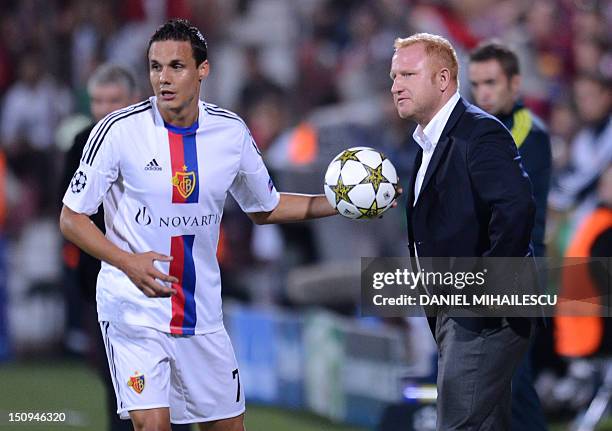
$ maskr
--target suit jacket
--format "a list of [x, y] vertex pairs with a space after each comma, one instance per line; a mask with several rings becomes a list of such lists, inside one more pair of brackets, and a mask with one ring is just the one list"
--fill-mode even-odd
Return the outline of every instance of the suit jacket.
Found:
[[[497, 119], [461, 98], [453, 110], [437, 144], [424, 178], [417, 202], [413, 206], [415, 178], [422, 160], [422, 148], [418, 150], [409, 190], [407, 220], [410, 255], [415, 258], [415, 250], [419, 257], [520, 257], [530, 255], [530, 239], [535, 217], [535, 208], [530, 181], [521, 164], [521, 160], [511, 134]], [[457, 318], [475, 329], [490, 324], [491, 320], [480, 318], [473, 319]]]
[[415, 256], [415, 247], [419, 257], [470, 257], [487, 256], [496, 257], [527, 256], [530, 250], [530, 237], [534, 222], [535, 208], [530, 182], [521, 164], [517, 149], [509, 132], [497, 119], [467, 102], [461, 98], [453, 110], [439, 140], [425, 175], [418, 199], [414, 207], [414, 184], [422, 156], [422, 149], [418, 150], [409, 191], [407, 218], [410, 254]]

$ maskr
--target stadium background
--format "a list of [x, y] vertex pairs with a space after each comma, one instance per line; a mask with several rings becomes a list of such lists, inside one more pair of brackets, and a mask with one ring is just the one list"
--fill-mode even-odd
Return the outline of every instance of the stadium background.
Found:
[[[609, 127], [610, 105], [604, 108], [602, 124], [590, 124], [576, 102], [574, 79], [583, 72], [612, 76], [612, 1], [586, 0], [279, 0], [1, 0], [0, 33], [0, 256], [0, 429], [51, 429], [49, 425], [8, 425], [7, 411], [67, 411], [74, 429], [104, 429], [102, 387], [89, 364], [92, 309], [79, 295], [72, 271], [74, 252], [61, 241], [57, 226], [61, 195], [59, 185], [64, 153], [77, 132], [89, 122], [86, 81], [97, 65], [109, 60], [132, 68], [139, 77], [143, 97], [149, 95], [144, 48], [154, 29], [168, 17], [187, 17], [201, 29], [209, 41], [210, 76], [202, 91], [206, 100], [240, 113], [248, 123], [280, 190], [321, 193], [324, 167], [339, 150], [359, 144], [379, 148], [393, 161], [404, 181], [409, 178], [415, 149], [405, 145], [412, 127], [398, 120], [391, 99], [388, 73], [394, 38], [422, 30], [446, 36], [456, 46], [464, 72], [467, 52], [480, 41], [496, 36], [517, 50], [522, 64], [524, 102], [547, 123], [552, 139], [555, 183], [572, 169], [576, 136], [584, 129]], [[359, 256], [405, 256], [403, 209], [395, 209], [382, 219], [364, 223], [337, 218], [287, 226], [253, 226], [229, 199], [222, 228], [219, 256], [223, 274], [226, 324], [234, 342], [249, 403], [247, 426], [254, 430], [374, 429], [389, 404], [418, 411], [420, 431], [431, 429], [431, 407], [413, 399], [430, 397], [435, 351], [426, 325], [418, 319], [387, 321], [359, 318]], [[554, 353], [552, 331], [541, 334], [536, 351], [537, 386], [549, 420], [560, 430], [590, 401], [598, 385], [598, 361], [562, 358]], [[548, 255], [562, 256], [578, 225], [594, 203], [595, 183], [577, 193], [552, 186], [547, 234]], [[612, 162], [611, 153], [594, 148], [602, 167]], [[469, 83], [465, 73], [460, 75], [462, 95], [469, 97]]]

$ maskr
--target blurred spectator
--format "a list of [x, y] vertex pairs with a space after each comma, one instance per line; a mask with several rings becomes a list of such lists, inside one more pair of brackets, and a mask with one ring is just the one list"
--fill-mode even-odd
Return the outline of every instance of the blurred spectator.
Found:
[[383, 26], [382, 17], [379, 9], [375, 2], [369, 3], [365, 2], [350, 10], [348, 26], [350, 41], [343, 50], [340, 58], [338, 73], [336, 77], [336, 85], [343, 100], [349, 102], [356, 100], [361, 100], [375, 96], [377, 92], [388, 85], [388, 59], [392, 54], [391, 47], [396, 34]]
[[552, 162], [553, 172], [559, 172], [569, 164], [570, 160], [570, 145], [579, 127], [577, 115], [575, 109], [570, 101], [566, 99], [560, 99], [552, 105], [549, 123], [549, 129], [551, 137]]
[[55, 82], [43, 65], [44, 60], [40, 52], [36, 50], [30, 50], [21, 57], [18, 68], [18, 80], [8, 90], [5, 96], [3, 105], [0, 132], [5, 147], [10, 151], [19, 151], [18, 145], [20, 141], [26, 142], [35, 150], [47, 150], [54, 144], [54, 131], [61, 118], [70, 113], [72, 105], [71, 96], [67, 88], [62, 87]]
[[242, 86], [240, 90], [239, 105], [242, 109], [246, 109], [245, 106], [264, 95], [270, 92], [280, 91], [280, 87], [276, 83], [266, 76], [261, 64], [262, 61], [261, 50], [257, 45], [250, 45], [245, 47], [243, 51], [245, 75]]
[[[282, 297], [281, 286], [285, 278], [279, 276], [284, 270], [282, 264], [283, 250], [286, 250], [282, 231], [291, 232], [302, 223], [287, 226], [269, 225], [254, 225], [232, 200], [226, 206], [221, 227], [223, 251], [218, 256], [224, 282], [224, 297], [232, 296], [239, 299], [246, 299], [261, 304], [268, 304], [280, 301]], [[282, 88], [266, 76], [260, 65], [260, 52], [256, 46], [246, 47], [247, 78], [240, 92], [240, 111], [265, 159], [269, 147], [287, 126], [291, 111], [288, 99]], [[271, 177], [275, 176], [273, 170], [270, 170]]]
[[606, 39], [600, 37], [581, 35], [580, 34], [573, 40], [573, 46], [574, 68], [580, 74], [586, 73], [597, 74], [607, 74], [607, 78], [612, 78], [612, 68], [610, 62], [612, 53]]
[[240, 114], [244, 115], [247, 123], [260, 149], [265, 150], [287, 125], [291, 114], [291, 106], [282, 88], [271, 79], [267, 77], [261, 66], [261, 51], [255, 46], [250, 46], [245, 49], [245, 62], [246, 78], [240, 92], [239, 102]]
[[574, 2], [575, 9], [572, 21], [572, 27], [575, 37], [584, 37], [609, 38], [609, 27], [606, 22], [606, 18], [604, 14], [606, 5], [610, 8], [609, 0], [582, 0]]
[[520, 3], [523, 14], [519, 14], [516, 23], [508, 29], [507, 33], [500, 36], [517, 52], [523, 73], [523, 91], [525, 104], [541, 117], [547, 118], [550, 110], [550, 100], [561, 95], [571, 76], [571, 35], [567, 32], [559, 32], [558, 28], [570, 28], [568, 11], [558, 2], [554, 0], [536, 0], [532, 2]]
[[612, 160], [612, 88], [610, 80], [600, 75], [584, 74], [577, 78], [574, 84], [574, 95], [579, 117], [583, 125], [571, 144], [571, 153], [569, 165], [558, 177], [550, 195], [550, 204], [556, 211], [567, 211], [575, 207], [575, 214], [572, 225], [575, 226], [588, 212], [594, 208], [596, 201], [596, 184], [601, 174]]
[[0, 138], [8, 156], [9, 165], [19, 179], [36, 193], [36, 205], [39, 211], [49, 211], [56, 202], [52, 198], [55, 184], [48, 178], [55, 178], [56, 172], [55, 165], [54, 134], [59, 121], [72, 110], [72, 98], [68, 89], [57, 84], [44, 66], [43, 54], [36, 50], [29, 50], [20, 58], [18, 70], [18, 79], [8, 90], [4, 98], [0, 123]]
[[334, 79], [340, 50], [340, 44], [344, 42], [344, 35], [342, 31], [341, 19], [342, 13], [339, 7], [335, 6], [333, 1], [324, 1], [315, 10], [308, 21], [309, 32], [305, 35], [298, 48], [298, 91], [301, 96], [297, 100], [299, 112], [302, 116], [315, 107], [328, 105], [339, 101]]
[[100, 2], [86, 1], [76, 3], [74, 12], [75, 16], [75, 22], [71, 40], [71, 63], [72, 85], [76, 88], [84, 87], [88, 78], [93, 72], [98, 64], [105, 59], [107, 40], [110, 35], [117, 31], [118, 24], [116, 16], [113, 12], [110, 2]]

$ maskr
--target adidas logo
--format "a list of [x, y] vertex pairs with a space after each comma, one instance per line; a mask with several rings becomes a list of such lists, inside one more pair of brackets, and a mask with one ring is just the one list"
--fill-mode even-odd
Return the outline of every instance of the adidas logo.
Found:
[[162, 168], [157, 162], [155, 158], [154, 158], [145, 166], [144, 170], [147, 171], [160, 171], [163, 169]]

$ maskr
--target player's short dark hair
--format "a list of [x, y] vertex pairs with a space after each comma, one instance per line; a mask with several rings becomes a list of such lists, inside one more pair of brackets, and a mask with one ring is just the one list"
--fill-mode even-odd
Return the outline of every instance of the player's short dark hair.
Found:
[[491, 40], [478, 45], [475, 49], [471, 51], [469, 56], [470, 62], [483, 62], [491, 60], [497, 60], [500, 64], [505, 75], [509, 78], [520, 74], [519, 60], [515, 52], [507, 46], [500, 42], [495, 40]]
[[207, 59], [207, 42], [199, 29], [191, 24], [188, 20], [182, 19], [173, 19], [168, 21], [157, 29], [151, 38], [148, 45], [147, 54], [149, 53], [151, 45], [155, 42], [171, 40], [174, 41], [189, 41], [191, 45], [193, 56], [198, 66]]

